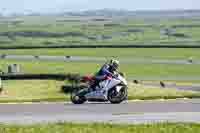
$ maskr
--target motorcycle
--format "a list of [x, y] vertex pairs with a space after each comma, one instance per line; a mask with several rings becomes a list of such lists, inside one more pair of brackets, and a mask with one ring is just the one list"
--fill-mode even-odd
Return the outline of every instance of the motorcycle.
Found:
[[[128, 88], [127, 86], [127, 82], [122, 73], [117, 73], [119, 74], [115, 74], [115, 76], [108, 76], [102, 81], [94, 88], [91, 88], [91, 85], [88, 85], [88, 87], [83, 88], [79, 90], [80, 89], [75, 89], [71, 94], [71, 99], [72, 103], [77, 104], [82, 104], [87, 101], [92, 102], [104, 102], [108, 101], [113, 104], [118, 104], [127, 99], [128, 94], [127, 93]], [[92, 76], [83, 76], [82, 80], [90, 83], [94, 80]]]

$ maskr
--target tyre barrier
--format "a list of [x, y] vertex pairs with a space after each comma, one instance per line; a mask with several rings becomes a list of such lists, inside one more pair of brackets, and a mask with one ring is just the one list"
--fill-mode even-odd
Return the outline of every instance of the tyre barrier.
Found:
[[68, 80], [73, 82], [77, 82], [80, 81], [81, 77], [79, 74], [1, 74], [0, 77], [2, 80]]
[[165, 84], [163, 81], [160, 81], [160, 86], [164, 88], [165, 88], [166, 85]]
[[14, 47], [8, 46], [1, 46], [0, 49], [6, 49], [4, 50], [9, 49], [44, 49], [48, 48], [49, 49], [54, 48], [52, 49], [59, 48], [200, 48], [200, 45], [178, 45], [162, 44], [157, 44], [153, 45], [149, 44], [137, 44], [139, 45], [134, 44], [132, 45], [60, 45], [44, 46], [12, 46]]
[[3, 90], [3, 86], [1, 78], [0, 79], [0, 95]]
[[2, 54], [0, 57], [3, 59], [6, 58], [7, 55], [6, 54]]
[[37, 59], [39, 59], [39, 56], [37, 55], [33, 56]]
[[133, 80], [133, 83], [138, 84], [139, 84], [139, 81], [137, 80]]
[[71, 56], [65, 56], [66, 60], [67, 59], [71, 58]]

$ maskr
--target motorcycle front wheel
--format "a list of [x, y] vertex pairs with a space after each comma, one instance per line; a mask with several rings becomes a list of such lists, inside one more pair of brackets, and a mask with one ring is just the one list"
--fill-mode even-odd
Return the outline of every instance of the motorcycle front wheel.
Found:
[[113, 104], [118, 104], [127, 99], [128, 92], [127, 91], [127, 87], [125, 86], [123, 86], [118, 94], [117, 90], [116, 92], [116, 88], [111, 89], [108, 93], [108, 100]]

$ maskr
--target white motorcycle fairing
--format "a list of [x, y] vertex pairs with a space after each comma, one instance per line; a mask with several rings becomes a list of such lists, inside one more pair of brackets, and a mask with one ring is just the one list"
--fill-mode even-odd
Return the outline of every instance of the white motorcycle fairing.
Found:
[[112, 79], [105, 80], [99, 83], [99, 87], [95, 87], [97, 88], [95, 90], [97, 91], [93, 91], [85, 95], [86, 99], [97, 99], [106, 101], [107, 100], [108, 91], [114, 87], [115, 85], [118, 92], [121, 90], [122, 86], [116, 86], [119, 84], [122, 82], [123, 82], [123, 84], [127, 85], [127, 81], [120, 75], [116, 78], [112, 78]]

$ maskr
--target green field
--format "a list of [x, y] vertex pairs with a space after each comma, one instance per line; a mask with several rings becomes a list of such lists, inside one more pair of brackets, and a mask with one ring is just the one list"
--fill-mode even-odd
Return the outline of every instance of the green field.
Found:
[[[0, 42], [1, 46], [34, 46], [38, 45], [42, 46], [61, 45], [68, 45], [87, 44], [91, 45], [96, 44], [112, 44], [116, 45], [121, 44], [164, 44], [177, 45], [182, 44], [187, 45], [196, 44], [198, 45], [199, 38], [200, 32], [199, 34], [200, 27], [186, 28], [172, 28], [173, 26], [180, 25], [198, 25], [198, 22], [190, 18], [186, 18], [183, 20], [179, 18], [169, 19], [162, 18], [158, 21], [145, 20], [141, 18], [137, 18], [111, 19], [108, 21], [96, 22], [98, 21], [92, 21], [92, 18], [81, 17], [71, 18], [72, 17], [41, 16], [35, 17], [37, 16], [29, 17], [8, 18], [0, 21], [0, 33], [3, 33], [5, 35], [0, 35]], [[187, 36], [185, 37], [168, 36], [161, 34], [165, 28], [173, 29], [173, 33], [183, 34]], [[67, 33], [67, 35], [62, 36], [62, 33]], [[19, 34], [17, 35], [13, 33]]]
[[[11, 81], [3, 81], [4, 90], [0, 96], [0, 102], [29, 102], [50, 101], [69, 101], [69, 97], [70, 98], [68, 94], [64, 94], [61, 90], [61, 86], [64, 85], [64, 81], [43, 80], [21, 80], [23, 81], [18, 80], [19, 81], [15, 80]], [[199, 92], [191, 91], [178, 90], [171, 88], [165, 88], [165, 89], [158, 87], [154, 87], [138, 85], [131, 83], [129, 83], [128, 98], [130, 100], [139, 99], [143, 100], [154, 99], [164, 99], [185, 98], [183, 97], [192, 98], [198, 98], [200, 97], [200, 93]]]
[[24, 55], [61, 55], [68, 56], [66, 55], [73, 56], [82, 56], [101, 57], [122, 57], [135, 58], [139, 57], [148, 58], [154, 58], [173, 59], [187, 59], [192, 57], [194, 59], [200, 59], [200, 54], [199, 49], [194, 49], [190, 48], [186, 49], [180, 49], [172, 48], [174, 49], [158, 48], [71, 48], [69, 49], [65, 48], [59, 49], [32, 49], [22, 50], [24, 49], [18, 50], [0, 50], [0, 54], [5, 54]]
[[92, 124], [83, 124], [63, 123], [57, 123], [55, 124], [45, 124], [25, 125], [0, 125], [0, 132], [5, 133], [196, 133], [200, 132], [200, 124], [184, 123], [165, 123], [145, 124], [130, 125], [120, 124], [122, 125], [116, 124], [105, 124], [107, 123], [101, 124], [96, 123]]

